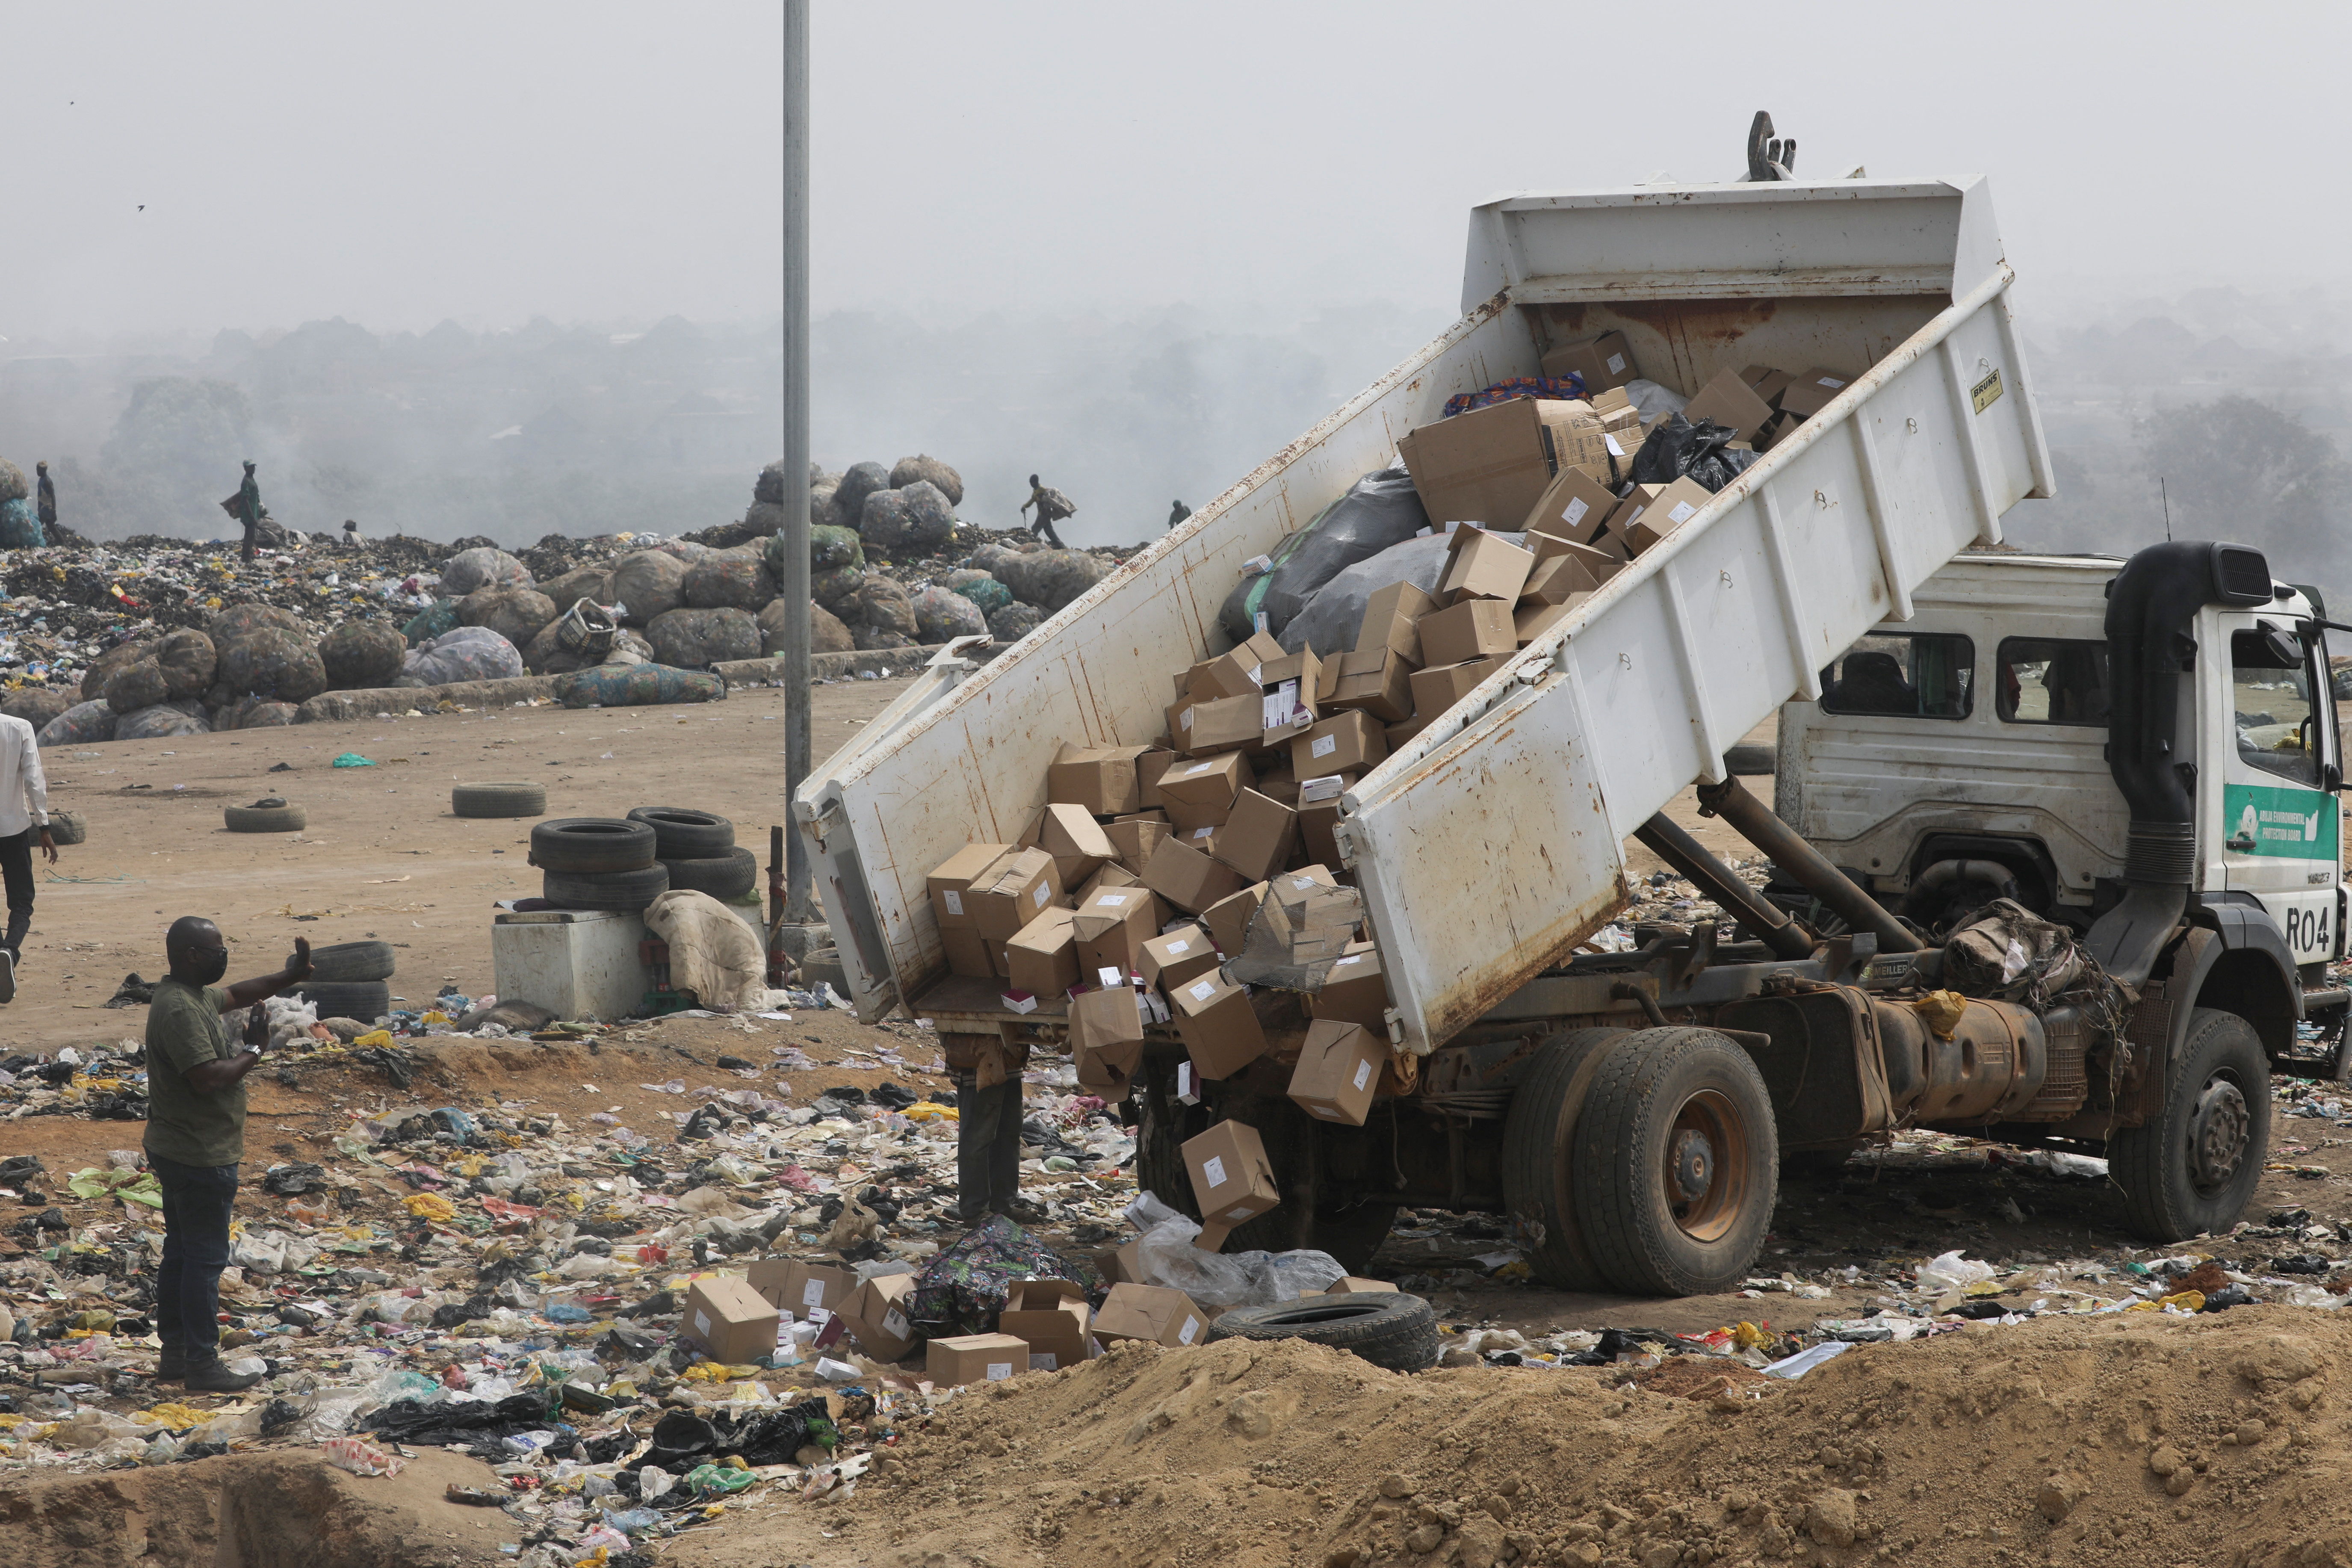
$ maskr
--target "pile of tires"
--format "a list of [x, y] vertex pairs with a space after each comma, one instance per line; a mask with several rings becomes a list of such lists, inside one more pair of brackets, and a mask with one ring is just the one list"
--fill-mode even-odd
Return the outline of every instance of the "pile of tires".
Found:
[[583, 817], [545, 821], [532, 827], [530, 843], [530, 862], [543, 871], [542, 896], [551, 905], [574, 910], [640, 911], [670, 888], [668, 869], [656, 859], [655, 829], [645, 823], [622, 819]]
[[394, 973], [395, 954], [391, 943], [382, 941], [359, 941], [314, 948], [311, 954], [312, 973], [296, 994], [317, 1007], [320, 1018], [343, 1017], [371, 1024], [386, 1016], [392, 1011], [392, 994], [388, 982]]
[[753, 852], [735, 845], [732, 823], [722, 816], [687, 808], [645, 806], [629, 811], [626, 820], [648, 827], [655, 836], [656, 857], [668, 872], [667, 889], [701, 891], [725, 903], [748, 896], [757, 884], [759, 868]]

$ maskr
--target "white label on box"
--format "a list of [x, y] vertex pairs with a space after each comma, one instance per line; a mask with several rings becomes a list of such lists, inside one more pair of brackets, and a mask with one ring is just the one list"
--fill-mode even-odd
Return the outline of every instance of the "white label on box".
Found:
[[1315, 758], [1319, 758], [1331, 755], [1337, 752], [1337, 735], [1327, 735], [1314, 739], [1310, 744], [1310, 755]]
[[1191, 730], [1193, 726], [1194, 714], [1192, 709], [1187, 708], [1180, 717], [1180, 727], [1187, 731]]
[[1188, 939], [1177, 939], [1168, 944], [1167, 951], [1171, 957], [1181, 956], [1191, 951], [1191, 945]]
[[1627, 516], [1624, 528], [1628, 530], [1638, 521], [1641, 515], [1645, 509], [1645, 503], [1634, 505]]
[[1571, 525], [1579, 523], [1590, 509], [1588, 503], [1580, 498], [1571, 500], [1561, 514], [1562, 521]]
[[1613, 434], [1604, 432], [1604, 442], [1608, 451], [1612, 456], [1622, 458], [1626, 455]]
[[1832, 377], [1823, 376], [1817, 379], [1817, 384], [1822, 386], [1833, 389], [1841, 388], [1846, 384], [1843, 380]]
[[1098, 895], [1097, 902], [1097, 907], [1117, 909], [1124, 906], [1129, 896], [1122, 892], [1106, 892]]
[[990, 1382], [1009, 1380], [1013, 1374], [1013, 1368], [1012, 1363], [987, 1363], [985, 1376], [985, 1380]]
[[1199, 775], [1209, 772], [1217, 764], [1208, 762], [1196, 762], [1179, 771], [1178, 777]]
[[1033, 903], [1041, 910], [1047, 903], [1049, 897], [1048, 884], [1041, 883], [1033, 890]]
[[1188, 1314], [1178, 1333], [1178, 1343], [1189, 1346], [1197, 1335], [1199, 1328], [1199, 1321]]
[[1216, 989], [1216, 984], [1213, 981], [1204, 980], [1191, 987], [1189, 993], [1198, 1001], [1204, 1001], [1213, 994]]
[[1214, 827], [1211, 826], [1204, 826], [1193, 830], [1189, 837], [1195, 841], [1208, 840], [1213, 838], [1215, 831]]
[[1608, 372], [1612, 374], [1619, 374], [1624, 370], [1626, 362], [1622, 354], [1612, 354], [1608, 357], [1606, 363]]
[[950, 913], [958, 916], [964, 914], [961, 893], [955, 889], [944, 890], [944, 901]]
[[1250, 1219], [1256, 1211], [1249, 1205], [1243, 1205], [1226, 1212], [1225, 1218], [1239, 1221]]
[[823, 1281], [813, 1279], [805, 1282], [803, 1299], [804, 1306], [814, 1309], [820, 1309], [824, 1306], [824, 1286]]
[[911, 1338], [909, 1320], [895, 1306], [887, 1310], [881, 1321], [881, 1326], [885, 1333], [895, 1338], [903, 1339]]
[[698, 1310], [696, 1314], [696, 1332], [706, 1335], [710, 1331], [711, 1324], [709, 1313]]
[[1671, 522], [1678, 524], [1686, 521], [1698, 510], [1689, 502], [1678, 502], [1669, 512], [1669, 519]]
[[1209, 1185], [1213, 1187], [1225, 1184], [1226, 1174], [1221, 1156], [1211, 1156], [1204, 1162], [1203, 1173]]
[[1098, 984], [1105, 987], [1114, 987], [1122, 984], [1124, 977], [1117, 966], [1104, 966], [1098, 969]]
[[1361, 962], [1363, 954], [1354, 954], [1342, 957], [1334, 962], [1334, 968], [1355, 963]]
[[1373, 1064], [1367, 1060], [1360, 1062], [1352, 1080], [1354, 1089], [1360, 1090], [1365, 1088], [1371, 1075]]
[[1304, 890], [1311, 887], [1318, 885], [1315, 879], [1304, 876], [1300, 876], [1293, 879], [1292, 885], [1295, 890]]
[[1029, 1370], [1051, 1372], [1058, 1369], [1057, 1358], [1054, 1352], [1033, 1352], [1029, 1356]]

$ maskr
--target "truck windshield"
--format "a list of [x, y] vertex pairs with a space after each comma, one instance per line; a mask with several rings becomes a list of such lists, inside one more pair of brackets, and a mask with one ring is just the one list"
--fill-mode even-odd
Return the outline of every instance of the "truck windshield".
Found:
[[2105, 727], [2109, 717], [2107, 653], [2104, 641], [2014, 637], [2003, 639], [1998, 647], [1999, 682], [1996, 711], [2002, 721]]
[[2237, 749], [2242, 759], [2256, 767], [2315, 788], [2321, 780], [2305, 658], [2300, 639], [2289, 632], [2260, 627], [2234, 632], [2231, 638], [2232, 702]]
[[1973, 643], [1968, 637], [1950, 634], [1874, 634], [1866, 636], [1822, 672], [1822, 709], [1830, 713], [1904, 716], [1951, 720], [1967, 718], [1972, 706]]

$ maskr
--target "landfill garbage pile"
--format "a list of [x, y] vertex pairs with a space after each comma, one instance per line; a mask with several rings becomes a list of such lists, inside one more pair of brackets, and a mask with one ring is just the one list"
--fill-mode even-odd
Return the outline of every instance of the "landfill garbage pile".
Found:
[[[742, 520], [670, 538], [651, 531], [579, 540], [555, 534], [512, 554], [484, 539], [349, 538], [264, 524], [255, 561], [242, 562], [236, 543], [143, 536], [97, 545], [60, 529], [53, 541], [0, 555], [0, 710], [29, 720], [50, 743], [79, 743], [291, 723], [301, 702], [329, 691], [436, 685], [650, 663], [685, 670], [777, 653], [785, 629], [777, 590], [782, 510], [772, 465]], [[811, 555], [814, 652], [899, 649], [976, 635], [1017, 639], [1138, 550], [1045, 551], [1023, 530], [992, 532], [954, 517], [961, 479], [937, 458], [919, 458], [818, 477]]]

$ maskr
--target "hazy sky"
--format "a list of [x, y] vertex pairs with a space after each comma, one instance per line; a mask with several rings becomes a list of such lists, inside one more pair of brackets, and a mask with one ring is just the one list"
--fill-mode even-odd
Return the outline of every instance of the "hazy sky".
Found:
[[[816, 0], [816, 308], [1023, 313], [1315, 300], [1455, 300], [1467, 206], [1500, 191], [1731, 176], [1749, 112], [1764, 106], [1800, 141], [1800, 175], [1988, 173], [2023, 282], [2174, 279], [2270, 284], [2331, 274], [2352, 233], [2332, 168], [2342, 137], [2338, 65], [2352, 41], [2352, 9], [2274, 4], [2225, 15], [2202, 5], [1817, 4], [1790, 10], [1489, 3], [888, 4]], [[13, 222], [0, 254], [0, 337], [279, 324], [339, 314], [378, 329], [465, 321], [759, 317], [776, 309], [780, 5], [705, 0], [669, 5], [413, 0], [383, 8], [222, 0], [202, 6], [9, 2], [6, 189]]]

